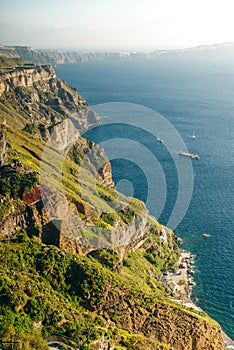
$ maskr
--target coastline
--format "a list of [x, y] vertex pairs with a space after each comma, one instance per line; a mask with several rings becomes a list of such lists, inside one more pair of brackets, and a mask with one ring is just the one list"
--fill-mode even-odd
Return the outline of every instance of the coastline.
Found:
[[231, 339], [226, 333], [222, 331], [223, 338], [226, 349], [234, 349], [234, 340]]
[[[176, 102], [176, 110], [170, 107], [169, 120], [175, 123], [183, 134], [189, 146], [189, 151], [202, 155], [200, 162], [195, 160], [193, 164], [196, 175], [196, 192], [193, 198], [193, 210], [189, 210], [183, 223], [177, 233], [181, 230], [188, 233], [192, 240], [193, 249], [189, 248], [194, 252], [200, 250], [199, 267], [201, 275], [205, 276], [204, 282], [209, 290], [218, 291], [218, 286], [223, 287], [223, 292], [213, 292], [212, 303], [207, 306], [215, 309], [214, 314], [223, 324], [233, 338], [232, 331], [233, 324], [232, 319], [232, 298], [229, 292], [233, 290], [232, 272], [231, 265], [225, 263], [224, 249], [228, 252], [228, 256], [234, 256], [231, 250], [232, 234], [231, 222], [222, 212], [223, 208], [228, 211], [232, 209], [232, 192], [227, 188], [232, 178], [229, 158], [230, 150], [225, 130], [228, 130], [228, 118], [220, 126], [220, 111], [217, 104], [207, 104], [207, 112], [214, 117], [214, 124], [210, 125], [209, 118], [204, 118], [199, 106], [194, 102], [193, 90], [196, 85], [190, 85], [195, 77], [191, 72], [188, 91], [178, 91], [179, 102]], [[150, 69], [143, 64], [141, 68], [145, 78], [139, 84], [139, 77], [134, 72], [132, 91], [143, 106], [146, 102], [157, 108], [162, 103], [162, 110], [167, 111], [167, 105], [153, 98], [159, 93], [173, 106], [175, 102], [168, 92], [168, 82], [173, 83], [165, 74], [160, 72], [160, 65], [154, 63]], [[93, 102], [98, 104], [103, 97], [107, 102], [112, 102], [109, 92], [112, 87], [113, 74], [104, 82], [106, 90], [102, 92], [102, 96], [98, 99], [96, 92], [99, 86], [98, 79], [100, 67], [93, 61], [92, 66], [93, 72], [91, 82], [85, 79], [89, 74], [89, 67], [78, 67], [71, 70], [72, 74], [80, 76], [74, 84], [82, 90], [85, 95], [87, 90]], [[127, 76], [121, 74], [122, 70], [128, 72], [128, 67], [121, 62], [118, 71], [116, 82], [118, 101], [124, 101], [128, 93]], [[205, 74], [207, 82], [216, 76], [215, 65], [205, 72], [201, 66], [197, 65], [199, 74]], [[205, 105], [208, 94], [213, 91], [213, 84], [208, 84], [204, 87], [205, 95], [200, 90], [197, 96]], [[184, 104], [188, 100], [195, 114], [191, 120], [188, 115], [184, 117]], [[167, 190], [174, 192], [172, 171], [171, 167], [167, 178]], [[65, 66], [59, 66], [57, 71], [63, 79], [71, 79]], [[142, 198], [144, 194], [143, 186], [140, 185], [145, 181], [134, 178], [137, 190]], [[164, 162], [165, 154], [161, 149], [160, 143], [156, 141], [155, 146], [158, 150], [158, 161]], [[219, 148], [213, 147], [213, 137], [216, 132], [216, 124], [219, 129]], [[223, 194], [221, 197], [219, 191], [208, 191], [211, 182], [219, 188], [223, 187]], [[207, 156], [214, 164], [218, 159], [215, 172], [210, 172], [210, 163], [205, 161]], [[219, 225], [214, 224], [217, 217], [211, 208], [214, 203], [219, 217]], [[160, 79], [161, 89], [157, 84], [151, 86], [152, 79]], [[211, 98], [215, 101], [219, 101], [220, 94], [212, 93]], [[195, 128], [197, 139], [193, 141], [190, 137]], [[111, 64], [107, 61], [104, 68], [111, 72]], [[220, 75], [225, 73], [226, 67], [220, 65]], [[202, 237], [202, 233], [211, 233], [211, 238]], [[192, 299], [201, 306], [201, 301], [197, 301], [193, 292]], [[165, 136], [159, 130], [159, 137], [165, 141]], [[218, 244], [220, 247], [219, 254], [214, 255]], [[192, 123], [190, 127], [184, 121], [188, 119]], [[187, 73], [182, 69], [180, 73], [185, 77]], [[137, 64], [134, 68], [136, 73], [140, 68]], [[222, 183], [223, 176], [227, 177], [227, 181]], [[202, 204], [200, 200], [201, 196], [206, 199]], [[209, 273], [206, 267], [210, 260]], [[203, 155], [199, 150], [200, 145], [203, 150]], [[208, 210], [211, 216], [205, 215]], [[164, 66], [169, 68], [169, 62]], [[175, 87], [180, 86], [175, 81]], [[195, 219], [201, 215], [200, 220]], [[144, 90], [139, 88], [144, 85]], [[226, 101], [226, 96], [221, 105]], [[179, 113], [182, 120], [178, 119]], [[222, 91], [226, 91], [224, 85]], [[211, 128], [212, 132], [206, 132]], [[196, 281], [199, 276], [196, 273]], [[154, 91], [151, 96], [150, 90]], [[156, 137], [158, 131], [156, 127]], [[208, 293], [207, 298], [211, 297]], [[176, 70], [172, 70], [176, 74]], [[225, 173], [223, 171], [225, 165]]]
[[[190, 252], [181, 249], [179, 259], [177, 265], [176, 271], [170, 271], [162, 273], [161, 281], [165, 283], [172, 291], [173, 301], [182, 305], [193, 309], [199, 312], [206, 312], [194, 303], [191, 298], [192, 289], [196, 284], [194, 281], [193, 276], [195, 272], [194, 269], [194, 262], [195, 256]], [[234, 349], [234, 342], [222, 329], [222, 334], [224, 342], [226, 349]]]
[[192, 288], [195, 284], [193, 279], [194, 269], [194, 257], [191, 253], [181, 249], [179, 259], [175, 271], [164, 272], [161, 279], [172, 291], [173, 298], [175, 298], [175, 301], [181, 304], [186, 306], [191, 307], [198, 311], [204, 311], [196, 305], [191, 299]]

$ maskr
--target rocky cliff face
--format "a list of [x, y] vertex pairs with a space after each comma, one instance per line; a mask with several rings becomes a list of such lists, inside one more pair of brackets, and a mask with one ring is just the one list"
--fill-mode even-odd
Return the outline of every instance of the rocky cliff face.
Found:
[[0, 74], [0, 103], [2, 106], [0, 112], [5, 118], [7, 112], [8, 118], [8, 124], [15, 127], [15, 122], [9, 119], [15, 119], [15, 113], [19, 114], [21, 118], [17, 120], [23, 122], [26, 131], [42, 139], [48, 139], [49, 135], [52, 131], [54, 126], [62, 122], [67, 116], [75, 120], [76, 126], [79, 130], [83, 130], [87, 128], [91, 125], [97, 123], [99, 117], [88, 106], [84, 98], [79, 95], [76, 90], [56, 77], [54, 71], [51, 66], [41, 66], [40, 65], [24, 65], [13, 68], [4, 68]]
[[0, 75], [0, 95], [6, 91], [10, 91], [10, 88], [23, 87], [32, 87], [34, 83], [42, 80], [47, 81], [55, 77], [55, 74], [53, 70], [50, 66], [29, 65], [25, 65], [21, 67], [10, 68], [3, 70]]
[[[56, 196], [51, 200], [50, 209], [51, 207], [50, 217], [56, 212], [56, 219], [60, 224], [59, 229], [49, 230], [44, 230], [42, 241], [47, 244], [52, 244], [68, 251], [82, 255], [86, 255], [94, 250], [101, 249], [117, 249], [119, 257], [118, 264], [122, 262], [123, 258], [127, 255], [128, 252], [140, 247], [144, 243], [144, 239], [148, 228], [148, 211], [146, 210], [139, 215], [133, 218], [130, 224], [120, 225], [116, 225], [116, 229], [105, 230], [106, 237], [104, 239], [101, 231], [95, 230], [92, 224], [86, 225], [83, 220], [78, 220], [67, 206], [63, 203], [63, 207], [61, 207], [61, 199]], [[61, 219], [66, 211], [67, 214], [66, 219], [61, 221]], [[89, 205], [87, 210], [91, 211], [92, 210]], [[50, 229], [54, 226], [50, 225]], [[86, 214], [88, 218], [90, 216]]]
[[[114, 300], [111, 296], [109, 300], [108, 294], [104, 294], [105, 304], [104, 317], [112, 318], [112, 309], [117, 303], [121, 303], [121, 309], [119, 312], [119, 317], [117, 323], [118, 326], [124, 329], [129, 330], [134, 334], [139, 333], [146, 335], [148, 338], [160, 341], [160, 343], [166, 344], [170, 344], [168, 348], [175, 350], [225, 350], [221, 329], [206, 323], [207, 322], [192, 316], [190, 313], [179, 309], [175, 310], [173, 306], [165, 303], [156, 303], [148, 308], [144, 307], [144, 306], [137, 310], [136, 302], [129, 304], [127, 296], [122, 296], [120, 300]], [[100, 314], [103, 315], [103, 309], [101, 306], [100, 310]]]
[[0, 129], [0, 166], [6, 165], [8, 160], [7, 153], [7, 139], [5, 133], [4, 126], [1, 126]]
[[121, 53], [117, 52], [89, 52], [85, 53], [73, 52], [64, 52], [57, 50], [37, 50], [30, 47], [24, 46], [0, 46], [0, 56], [15, 58], [21, 58], [25, 60], [31, 62], [38, 62], [42, 64], [49, 64], [54, 65], [59, 64], [70, 63], [85, 62], [91, 60], [114, 59], [127, 59], [131, 57], [141, 57], [146, 55], [133, 53], [130, 55], [124, 52]]
[[42, 64], [49, 64], [54, 65], [59, 64], [70, 63], [85, 62], [91, 60], [116, 59], [122, 60], [123, 59], [127, 60], [132, 59], [154, 59], [163, 56], [175, 57], [188, 56], [203, 58], [211, 58], [215, 57], [223, 59], [233, 60], [234, 42], [214, 45], [204, 45], [185, 49], [169, 50], [157, 50], [150, 52], [65, 52], [57, 50], [38, 50], [25, 46], [8, 46], [0, 45], [0, 56], [12, 58], [21, 58], [30, 62], [38, 62]]
[[13, 203], [9, 205], [9, 209], [2, 219], [0, 223], [0, 240], [5, 240], [5, 239], [9, 240], [13, 238], [17, 232], [24, 230], [29, 232], [34, 232], [38, 234], [43, 226], [44, 225], [49, 222], [49, 218], [47, 217], [46, 213], [42, 208], [40, 203], [33, 205], [28, 205], [24, 202], [18, 203]]

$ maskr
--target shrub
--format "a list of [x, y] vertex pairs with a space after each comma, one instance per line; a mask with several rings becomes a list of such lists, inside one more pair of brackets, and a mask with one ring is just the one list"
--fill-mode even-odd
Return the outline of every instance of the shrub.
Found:
[[19, 172], [9, 167], [5, 167], [0, 170], [0, 195], [6, 196], [10, 196], [16, 199], [17, 198], [22, 198], [23, 195], [25, 191], [30, 190], [33, 186], [38, 180], [37, 175], [34, 173], [27, 173]]

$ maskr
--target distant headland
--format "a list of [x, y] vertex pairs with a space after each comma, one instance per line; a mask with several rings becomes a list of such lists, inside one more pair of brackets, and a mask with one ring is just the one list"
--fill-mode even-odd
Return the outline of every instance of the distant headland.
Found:
[[3, 56], [13, 58], [20, 58], [26, 61], [35, 62], [43, 64], [50, 64], [54, 66], [58, 64], [71, 63], [85, 62], [93, 60], [106, 60], [115, 59], [119, 60], [142, 59], [153, 59], [161, 57], [205, 57], [218, 57], [228, 59], [226, 58], [234, 59], [234, 41], [225, 43], [210, 45], [204, 45], [182, 49], [168, 50], [154, 50], [150, 52], [142, 52], [112, 51], [114, 52], [107, 51], [99, 52], [92, 51], [86, 52], [77, 50], [71, 51], [34, 49], [34, 48], [27, 46], [14, 46], [0, 45], [0, 56]]

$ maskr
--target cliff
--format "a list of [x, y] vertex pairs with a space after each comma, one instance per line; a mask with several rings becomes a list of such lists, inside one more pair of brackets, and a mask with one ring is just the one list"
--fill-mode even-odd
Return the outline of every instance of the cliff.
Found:
[[0, 96], [3, 96], [0, 100], [0, 115], [7, 119], [8, 125], [20, 128], [24, 127], [27, 132], [33, 134], [42, 139], [48, 139], [49, 134], [53, 131], [53, 126], [61, 122], [67, 117], [75, 118], [76, 122], [81, 130], [88, 127], [88, 125], [97, 123], [98, 119], [97, 115], [89, 109], [87, 103], [84, 98], [79, 95], [75, 89], [57, 78], [53, 69], [51, 66], [42, 66], [35, 64], [24, 64], [9, 68], [7, 67], [1, 69], [0, 76]]
[[119, 51], [113, 52], [93, 52], [71, 51], [69, 52], [57, 50], [39, 50], [26, 46], [12, 46], [0, 45], [0, 57], [7, 57], [17, 59], [22, 59], [31, 62], [37, 62], [43, 64], [49, 64], [54, 65], [68, 63], [86, 62], [92, 60], [107, 60], [116, 59], [120, 60], [139, 59], [156, 59], [160, 57], [175, 57], [181, 59], [185, 57], [217, 59], [233, 60], [234, 54], [234, 43], [231, 42], [212, 45], [204, 45], [182, 49], [168, 50], [156, 50], [149, 52], [123, 52]]
[[[19, 349], [27, 343], [29, 349], [47, 349], [44, 340], [56, 336], [75, 347], [91, 349], [128, 349], [223, 350], [224, 346], [220, 326], [205, 314], [180, 305], [173, 299], [170, 291], [161, 281], [162, 271], [175, 269], [179, 252], [174, 233], [159, 224], [156, 219], [150, 216], [144, 204], [136, 199], [126, 197], [116, 191], [112, 178], [111, 165], [101, 147], [81, 137], [73, 123], [77, 124], [81, 130], [98, 123], [98, 116], [91, 110], [84, 99], [71, 87], [57, 78], [51, 67], [35, 65], [25, 66], [21, 64], [14, 67], [3, 67], [1, 75], [0, 117], [7, 121], [2, 127], [0, 143], [0, 260], [2, 268], [0, 290], [1, 313], [0, 322], [0, 343], [15, 341], [14, 346]], [[167, 240], [164, 244], [161, 239], [162, 231], [166, 232]]]
[[[5, 125], [3, 124], [0, 129], [0, 166], [6, 165], [8, 160], [7, 153], [7, 141], [5, 133]], [[5, 123], [4, 121], [3, 123]]]
[[12, 87], [16, 88], [17, 87], [32, 87], [34, 83], [42, 80], [47, 81], [55, 77], [55, 73], [50, 66], [46, 66], [28, 65], [26, 64], [22, 66], [18, 66], [13, 68], [3, 69], [0, 75], [0, 95], [5, 92], [9, 91]]
[[[129, 53], [109, 52], [68, 52], [57, 50], [37, 50], [30, 47], [24, 46], [8, 46], [0, 45], [0, 56], [12, 58], [21, 58], [26, 61], [33, 62], [38, 62], [42, 64], [49, 64], [54, 65], [58, 64], [71, 63], [84, 62], [92, 60], [113, 59], [126, 59], [130, 58]], [[141, 57], [145, 54], [137, 54], [135, 53], [130, 56], [137, 57]]]

